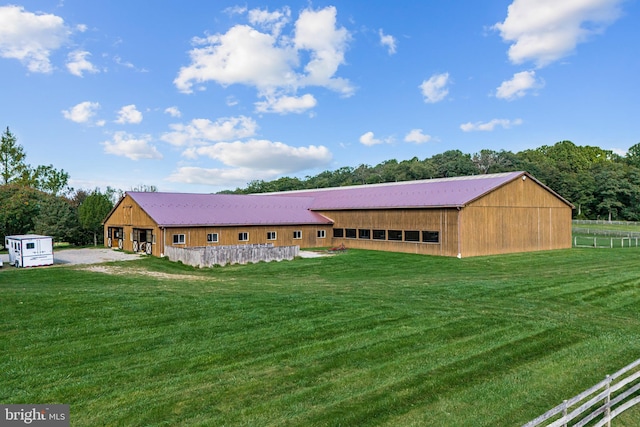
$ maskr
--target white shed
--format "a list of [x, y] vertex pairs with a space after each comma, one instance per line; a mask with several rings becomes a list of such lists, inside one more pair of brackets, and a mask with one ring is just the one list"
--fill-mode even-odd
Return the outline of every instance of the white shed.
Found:
[[9, 263], [17, 267], [30, 267], [51, 265], [54, 263], [53, 256], [53, 239], [49, 236], [30, 234], [25, 235], [5, 236], [5, 246], [9, 253]]

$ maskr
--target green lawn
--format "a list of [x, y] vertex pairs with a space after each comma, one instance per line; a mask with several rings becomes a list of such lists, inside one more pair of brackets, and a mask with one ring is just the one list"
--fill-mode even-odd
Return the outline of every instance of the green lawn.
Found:
[[[104, 264], [120, 275], [88, 271], [69, 266], [0, 271], [0, 403], [68, 403], [71, 408], [72, 426], [515, 426], [525, 423], [640, 357], [640, 248], [606, 250], [584, 249], [463, 259], [351, 250], [331, 257], [198, 270], [154, 257], [125, 263]], [[620, 424], [633, 427], [640, 412], [635, 408]]]

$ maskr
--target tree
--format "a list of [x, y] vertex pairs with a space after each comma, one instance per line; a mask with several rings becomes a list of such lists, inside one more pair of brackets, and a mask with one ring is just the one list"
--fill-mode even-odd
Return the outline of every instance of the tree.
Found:
[[5, 235], [24, 234], [33, 232], [34, 228], [34, 221], [40, 212], [43, 201], [46, 195], [41, 192], [28, 187], [21, 186], [16, 184], [0, 185], [0, 242], [4, 242]]
[[76, 244], [86, 243], [83, 240], [77, 213], [70, 201], [64, 198], [51, 195], [46, 195], [42, 201], [40, 211], [34, 220], [33, 231], [38, 234], [51, 236], [55, 241]]
[[20, 179], [28, 168], [24, 161], [26, 155], [22, 146], [17, 143], [17, 139], [10, 131], [8, 126], [1, 136], [0, 149], [0, 174], [2, 178], [2, 184], [7, 184]]
[[79, 207], [78, 211], [80, 223], [83, 229], [93, 235], [94, 246], [97, 246], [99, 242], [98, 236], [103, 236], [103, 225], [102, 223], [113, 207], [113, 204], [110, 199], [109, 195], [102, 193], [97, 189], [87, 196]]
[[61, 194], [65, 194], [72, 190], [68, 186], [69, 174], [62, 170], [59, 171], [51, 165], [45, 166], [41, 165], [32, 171], [32, 175], [33, 187], [46, 192], [55, 196]]

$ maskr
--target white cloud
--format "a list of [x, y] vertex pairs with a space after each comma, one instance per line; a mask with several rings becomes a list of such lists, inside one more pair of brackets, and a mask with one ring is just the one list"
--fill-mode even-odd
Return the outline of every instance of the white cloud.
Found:
[[465, 132], [478, 131], [493, 131], [496, 126], [499, 126], [505, 129], [507, 129], [513, 126], [521, 125], [524, 122], [520, 119], [511, 120], [507, 119], [494, 119], [488, 122], [480, 122], [472, 123], [470, 122], [460, 125], [461, 130]]
[[123, 124], [139, 124], [143, 120], [143, 116], [141, 112], [137, 110], [135, 104], [129, 104], [131, 105], [123, 106], [118, 112], [118, 118], [116, 119], [116, 123]]
[[[288, 8], [275, 12], [253, 10], [248, 14], [251, 24], [269, 28], [272, 33], [264, 33], [249, 25], [236, 25], [223, 34], [218, 34], [192, 39], [195, 46], [190, 52], [191, 64], [180, 69], [174, 83], [181, 92], [193, 93], [193, 86], [212, 81], [224, 86], [238, 84], [255, 87], [261, 97], [278, 92], [294, 95], [298, 88], [309, 86], [325, 87], [349, 97], [354, 90], [349, 81], [335, 76], [339, 66], [345, 63], [344, 56], [350, 36], [346, 29], [336, 25], [336, 8], [328, 7], [320, 10], [304, 9], [295, 22], [293, 36], [280, 35], [280, 31], [290, 18]], [[302, 58], [309, 58], [305, 64]]]
[[405, 137], [403, 141], [413, 143], [420, 144], [428, 142], [432, 140], [431, 136], [423, 133], [422, 129], [412, 129]]
[[208, 146], [198, 147], [188, 151], [187, 157], [204, 156], [217, 160], [230, 167], [241, 168], [263, 171], [269, 171], [274, 174], [290, 173], [325, 166], [329, 164], [332, 158], [331, 152], [324, 146], [293, 147], [280, 142], [275, 142], [264, 140], [251, 139], [245, 142], [238, 141], [232, 142], [221, 142]]
[[150, 143], [152, 139], [150, 135], [143, 135], [138, 137], [121, 131], [114, 133], [112, 141], [106, 141], [102, 143], [105, 153], [126, 157], [132, 160], [149, 159], [162, 159], [162, 154], [152, 145]]
[[87, 123], [96, 113], [100, 106], [98, 102], [85, 101], [74, 106], [68, 110], [63, 110], [62, 112], [64, 117], [67, 119], [77, 123]]
[[221, 162], [226, 167], [218, 168], [207, 168], [186, 166], [180, 168], [166, 179], [170, 181], [184, 183], [203, 184], [222, 186], [243, 185], [253, 179], [272, 180], [284, 174], [288, 174], [316, 168], [323, 168], [330, 164], [332, 157], [331, 152], [324, 146], [293, 147], [280, 142], [253, 139], [245, 142], [221, 142], [208, 146], [186, 149], [184, 155], [188, 158], [196, 158], [200, 156], [205, 156]]
[[177, 118], [181, 117], [181, 112], [176, 106], [172, 106], [165, 109], [164, 112], [172, 117]]
[[99, 72], [98, 68], [95, 67], [91, 62], [87, 60], [87, 57], [92, 55], [89, 52], [85, 51], [76, 50], [68, 54], [68, 58], [66, 66], [70, 73], [77, 76], [82, 77], [84, 72], [95, 73]]
[[379, 32], [380, 41], [381, 45], [387, 48], [389, 54], [391, 55], [396, 53], [396, 45], [397, 41], [396, 38], [390, 35], [386, 35], [384, 34], [382, 29], [380, 29]]
[[587, 40], [590, 36], [600, 33], [620, 16], [619, 6], [624, 0], [515, 0], [508, 8], [508, 13], [504, 22], [497, 23], [492, 27], [499, 31], [503, 40], [512, 43], [508, 52], [509, 59], [515, 64], [520, 64], [531, 60], [540, 68], [572, 53], [578, 44]]
[[367, 146], [371, 146], [375, 145], [382, 144], [384, 141], [380, 139], [376, 139], [373, 132], [370, 131], [360, 136], [359, 140], [363, 145]]
[[0, 57], [20, 60], [31, 72], [48, 73], [52, 71], [53, 67], [50, 61], [50, 55], [66, 43], [71, 33], [61, 17], [51, 14], [36, 14], [26, 11], [20, 6], [7, 5], [9, 6], [0, 6]]
[[269, 12], [268, 10], [254, 9], [248, 11], [248, 16], [249, 22], [253, 25], [259, 26], [270, 31], [276, 36], [280, 34], [283, 28], [289, 21], [291, 14], [291, 12], [289, 8], [285, 6], [282, 10], [277, 10], [273, 12]]
[[544, 81], [536, 79], [535, 71], [525, 71], [514, 74], [511, 80], [505, 81], [496, 89], [496, 97], [501, 99], [512, 100], [525, 96], [529, 90], [541, 88], [544, 84]]
[[316, 106], [317, 101], [313, 95], [309, 94], [306, 94], [300, 97], [293, 96], [271, 97], [267, 97], [266, 101], [255, 102], [257, 112], [270, 113], [278, 113], [282, 114], [291, 113], [302, 113]]
[[221, 118], [213, 122], [207, 119], [194, 119], [188, 124], [174, 124], [170, 125], [172, 132], [165, 133], [161, 137], [162, 140], [176, 146], [196, 146], [209, 144], [211, 142], [248, 138], [255, 135], [257, 128], [257, 123], [251, 118], [244, 116]]
[[448, 94], [448, 88], [446, 87], [450, 82], [449, 73], [443, 73], [441, 74], [436, 74], [426, 80], [419, 86], [424, 97], [424, 101], [427, 103], [436, 103], [445, 99]]

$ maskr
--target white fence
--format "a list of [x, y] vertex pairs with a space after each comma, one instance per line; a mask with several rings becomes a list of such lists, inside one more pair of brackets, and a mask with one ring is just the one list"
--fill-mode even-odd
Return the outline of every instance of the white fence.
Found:
[[587, 390], [555, 407], [539, 417], [527, 423], [522, 427], [534, 427], [538, 426], [555, 427], [580, 427], [585, 426], [596, 427], [611, 426], [611, 420], [622, 413], [640, 402], [640, 359], [639, 359], [615, 373], [607, 376], [604, 380]]
[[241, 264], [286, 260], [291, 260], [299, 255], [299, 246], [280, 246], [276, 247], [271, 244], [262, 244], [252, 245], [249, 244], [245, 245], [223, 246], [217, 246], [186, 248], [180, 248], [168, 246], [165, 249], [165, 255], [172, 261], [181, 261], [182, 263], [196, 267], [211, 267], [215, 265]]
[[640, 238], [616, 237], [618, 238], [610, 237], [607, 238], [603, 237], [594, 237], [574, 236], [573, 241], [573, 247], [608, 248], [639, 247]]

